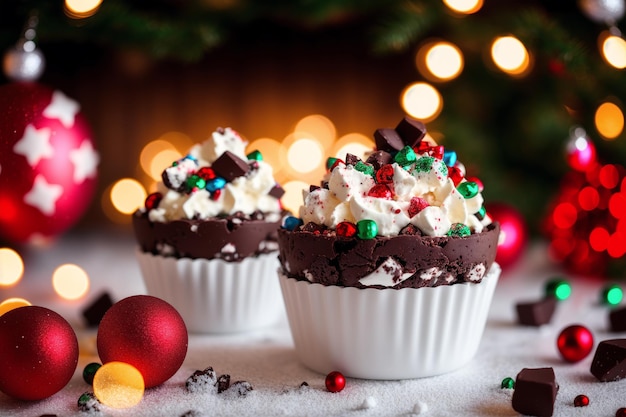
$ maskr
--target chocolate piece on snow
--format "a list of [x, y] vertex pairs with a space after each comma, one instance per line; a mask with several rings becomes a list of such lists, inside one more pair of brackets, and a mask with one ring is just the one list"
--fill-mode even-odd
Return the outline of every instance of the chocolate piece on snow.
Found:
[[603, 341], [597, 346], [590, 370], [591, 373], [599, 380], [603, 382], [615, 381], [626, 378], [626, 339], [613, 339]]
[[382, 150], [378, 150], [370, 154], [367, 159], [365, 163], [371, 164], [375, 170], [379, 170], [383, 165], [389, 164], [393, 162], [393, 158], [391, 154], [387, 152]]
[[515, 387], [512, 399], [512, 406], [514, 410], [522, 414], [543, 417], [548, 417], [553, 415], [555, 401], [558, 389], [553, 368], [524, 368], [518, 374], [516, 378]]
[[398, 151], [404, 147], [405, 145], [401, 137], [396, 130], [387, 128], [383, 128], [381, 129], [377, 129], [374, 133], [374, 137], [377, 150], [380, 150], [390, 152], [394, 152]]
[[211, 167], [221, 177], [230, 182], [236, 178], [244, 175], [248, 172], [249, 166], [247, 162], [231, 152], [230, 151], [226, 151], [215, 160]]
[[113, 304], [113, 302], [110, 296], [107, 292], [103, 292], [99, 297], [83, 310], [82, 314], [87, 322], [88, 326], [94, 327], [98, 326], [102, 318], [106, 312]]
[[609, 313], [610, 329], [613, 332], [621, 332], [626, 331], [626, 306], [621, 308], [615, 309]]
[[538, 301], [532, 302], [517, 303], [516, 308], [519, 324], [531, 326], [540, 326], [550, 322], [557, 305], [557, 300], [553, 297], [546, 297]]
[[414, 147], [422, 140], [426, 133], [426, 128], [423, 122], [408, 117], [404, 117], [399, 123], [395, 129], [399, 135], [402, 139], [404, 146], [409, 146]]

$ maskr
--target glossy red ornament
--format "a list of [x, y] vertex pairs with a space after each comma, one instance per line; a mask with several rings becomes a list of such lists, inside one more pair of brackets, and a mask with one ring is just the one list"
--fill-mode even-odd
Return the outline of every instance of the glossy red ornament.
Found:
[[574, 363], [583, 359], [589, 355], [593, 348], [594, 344], [593, 334], [585, 327], [581, 325], [571, 325], [562, 330], [557, 339], [557, 346], [560, 354], [564, 360]]
[[328, 391], [334, 393], [342, 391], [345, 387], [346, 382], [345, 377], [341, 373], [337, 371], [333, 371], [328, 374], [325, 379], [325, 384]]
[[0, 86], [0, 208], [0, 236], [10, 241], [23, 242], [53, 237], [66, 230], [78, 221], [89, 205], [96, 187], [97, 167], [99, 156], [95, 150], [88, 124], [80, 111], [78, 103], [70, 99], [62, 93], [37, 83], [16, 82]]
[[577, 407], [584, 407], [589, 405], [589, 398], [585, 395], [581, 394], [581, 395], [576, 396], [574, 400], [574, 406]]
[[65, 387], [72, 377], [77, 366], [79, 350], [77, 338], [70, 324], [61, 316], [55, 312], [46, 308], [37, 306], [25, 306], [9, 311], [0, 317], [0, 391], [14, 398], [22, 400], [39, 400], [50, 397]]
[[518, 210], [509, 204], [495, 202], [486, 204], [485, 208], [491, 219], [500, 223], [503, 241], [497, 248], [496, 260], [503, 269], [505, 269], [515, 264], [521, 257], [526, 247], [528, 238], [527, 227], [524, 218]]
[[356, 235], [358, 231], [356, 225], [352, 223], [348, 222], [339, 222], [336, 227], [336, 231], [337, 235], [347, 237], [351, 237]]
[[103, 364], [113, 361], [125, 362], [137, 368], [143, 376], [146, 388], [157, 386], [169, 379], [180, 368], [186, 355], [188, 344], [188, 333], [184, 322], [177, 310], [168, 303], [156, 297], [144, 295], [138, 295], [125, 298], [115, 304], [106, 312], [99, 325], [97, 336], [97, 345], [98, 353]]
[[385, 184], [376, 184], [369, 190], [367, 195], [371, 197], [379, 198], [388, 199], [388, 200], [393, 198], [393, 191]]

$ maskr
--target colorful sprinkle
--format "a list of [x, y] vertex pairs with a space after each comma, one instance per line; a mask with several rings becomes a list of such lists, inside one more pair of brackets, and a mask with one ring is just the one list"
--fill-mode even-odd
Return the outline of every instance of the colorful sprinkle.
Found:
[[420, 197], [412, 197], [409, 206], [408, 211], [409, 217], [413, 217], [425, 208], [429, 206], [429, 203], [424, 199]]
[[248, 154], [247, 155], [247, 159], [249, 160], [262, 161], [263, 159], [263, 157], [260, 151], [256, 150], [255, 150]]
[[206, 183], [206, 189], [210, 192], [212, 193], [225, 187], [226, 183], [227, 183], [225, 179], [221, 177], [216, 177]]
[[343, 390], [346, 384], [345, 377], [341, 373], [337, 371], [333, 371], [326, 376], [325, 380], [325, 384], [328, 391], [334, 393], [339, 392]]
[[83, 370], [83, 371], [82, 375], [84, 380], [87, 384], [92, 385], [95, 374], [102, 365], [98, 363], [94, 362], [87, 364]]
[[398, 164], [403, 167], [410, 165], [416, 161], [417, 157], [414, 150], [409, 146], [405, 146], [395, 155], [394, 160]]
[[503, 379], [501, 383], [501, 388], [504, 389], [514, 389], [515, 385], [515, 381], [514, 379], [510, 377], [507, 377]]
[[457, 186], [457, 189], [465, 199], [470, 199], [474, 197], [478, 194], [479, 191], [477, 183], [466, 181], [461, 183]]
[[466, 225], [461, 223], [454, 223], [451, 227], [446, 234], [447, 236], [458, 237], [464, 237], [468, 236], [472, 233], [471, 232], [470, 228]]
[[360, 238], [366, 240], [375, 238], [378, 232], [378, 228], [376, 223], [374, 220], [364, 219], [366, 220], [361, 220], [357, 222], [358, 236]]
[[197, 175], [206, 181], [216, 178], [216, 176], [215, 172], [212, 168], [208, 167], [201, 167], [201, 168], [197, 170], [196, 175]]
[[207, 185], [207, 181], [201, 177], [195, 174], [190, 176], [189, 176], [186, 181], [187, 187], [192, 190], [197, 189], [204, 189]]
[[391, 200], [393, 197], [393, 191], [385, 184], [376, 184], [369, 190], [367, 195], [371, 197], [380, 198]]
[[294, 230], [302, 224], [303, 224], [302, 220], [296, 217], [292, 216], [288, 216], [284, 219], [282, 227], [287, 230], [292, 231]]
[[369, 164], [367, 164], [361, 161], [358, 161], [354, 166], [354, 168], [358, 171], [370, 176], [374, 176], [375, 171], [373, 166]]
[[455, 187], [459, 185], [463, 179], [463, 175], [461, 171], [458, 167], [454, 166], [450, 167], [448, 167], [448, 174], [449, 178], [451, 178]]
[[330, 171], [332, 171], [333, 167], [334, 167], [336, 162], [340, 160], [340, 159], [332, 157], [328, 157], [326, 163], [326, 169]]
[[574, 406], [577, 407], [584, 407], [589, 405], [589, 398], [585, 395], [581, 394], [581, 395], [576, 396], [574, 400]]
[[483, 205], [474, 215], [480, 220], [483, 220], [486, 215], [486, 209]]
[[554, 297], [558, 300], [563, 301], [570, 297], [572, 291], [571, 286], [568, 281], [560, 278], [556, 278], [547, 282], [545, 286], [545, 292], [546, 296], [550, 296]]
[[337, 224], [336, 228], [336, 232], [338, 236], [351, 237], [357, 234], [357, 229], [356, 225], [350, 222], [341, 222]]
[[157, 208], [163, 197], [161, 193], [157, 192], [148, 195], [145, 201], [144, 205], [147, 210], [151, 210]]
[[444, 151], [443, 158], [444, 163], [449, 167], [454, 166], [457, 161], [457, 155], [455, 151], [447, 150], [448, 151]]
[[434, 158], [430, 156], [420, 157], [416, 162], [415, 167], [415, 171], [418, 172], [422, 172], [426, 173], [431, 171], [435, 158]]
[[377, 170], [375, 175], [376, 181], [380, 184], [387, 184], [393, 182], [394, 169], [392, 164], [384, 164], [378, 171]]

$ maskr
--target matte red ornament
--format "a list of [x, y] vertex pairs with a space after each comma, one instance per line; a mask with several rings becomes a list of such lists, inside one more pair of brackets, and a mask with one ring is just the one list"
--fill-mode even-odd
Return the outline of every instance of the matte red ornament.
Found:
[[577, 407], [581, 407], [588, 406], [589, 404], [589, 398], [585, 395], [581, 394], [581, 395], [576, 396], [574, 400], [574, 406]]
[[341, 373], [337, 371], [333, 371], [328, 374], [325, 379], [325, 384], [328, 391], [334, 393], [342, 391], [345, 387], [346, 382], [345, 377]]
[[46, 308], [37, 306], [25, 306], [10, 311], [0, 316], [0, 391], [14, 398], [22, 400], [39, 400], [47, 398], [64, 388], [72, 377], [77, 366], [79, 350], [77, 338], [70, 324], [59, 314]]
[[580, 361], [589, 355], [593, 348], [594, 344], [593, 334], [585, 327], [581, 325], [571, 325], [562, 330], [557, 339], [557, 345], [559, 352], [564, 360], [574, 363]]
[[528, 236], [527, 227], [524, 218], [518, 210], [509, 204], [493, 202], [495, 203], [488, 203], [485, 207], [491, 219], [500, 223], [503, 241], [497, 248], [496, 261], [503, 269], [505, 269], [515, 264], [521, 257], [526, 247]]
[[0, 208], [0, 236], [10, 241], [21, 242], [51, 238], [65, 231], [78, 221], [91, 202], [96, 186], [98, 155], [94, 148], [91, 132], [78, 104], [59, 91], [34, 82], [28, 83], [16, 82], [0, 86]]
[[177, 310], [168, 303], [156, 297], [145, 295], [138, 295], [126, 298], [116, 303], [106, 312], [99, 325], [97, 336], [97, 345], [98, 353], [103, 364], [113, 361], [120, 361], [132, 365], [140, 371], [143, 376], [146, 388], [157, 386], [169, 379], [180, 368], [186, 355], [188, 344], [188, 333], [184, 322]]
[[388, 199], [388, 200], [393, 198], [393, 191], [385, 184], [375, 184], [368, 192], [368, 196], [379, 198]]

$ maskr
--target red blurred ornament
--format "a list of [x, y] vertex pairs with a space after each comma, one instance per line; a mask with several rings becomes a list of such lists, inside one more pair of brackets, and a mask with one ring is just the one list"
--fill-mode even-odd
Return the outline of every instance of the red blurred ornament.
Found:
[[502, 240], [497, 249], [496, 260], [503, 269], [515, 264], [520, 258], [526, 247], [528, 236], [527, 227], [524, 219], [520, 212], [509, 204], [493, 202], [486, 205], [485, 207], [489, 216], [495, 221], [500, 223]]
[[0, 391], [14, 398], [22, 400], [40, 400], [51, 396], [65, 387], [72, 377], [77, 366], [79, 350], [77, 338], [71, 326], [65, 319], [55, 312], [46, 308], [37, 306], [25, 306], [10, 311], [0, 316]]
[[68, 98], [61, 92], [34, 82], [16, 82], [0, 86], [0, 208], [0, 236], [12, 241], [23, 242], [38, 238], [52, 237], [71, 227], [87, 209], [95, 190], [99, 157], [94, 148], [89, 127], [76, 102]]
[[622, 407], [617, 410], [615, 416], [618, 417], [626, 417], [626, 407]]
[[585, 395], [581, 394], [581, 395], [576, 396], [574, 400], [574, 406], [577, 407], [584, 407], [589, 405], [589, 398]]
[[569, 362], [576, 362], [580, 361], [589, 355], [593, 348], [594, 344], [593, 334], [585, 327], [581, 325], [571, 325], [562, 330], [557, 339], [557, 347], [563, 359]]
[[570, 133], [570, 137], [566, 145], [566, 159], [569, 166], [575, 170], [582, 172], [586, 171], [591, 168], [596, 164], [596, 153], [595, 146], [588, 137], [584, 129], [580, 127], [573, 127]]
[[325, 379], [325, 384], [328, 391], [334, 393], [342, 391], [345, 387], [346, 382], [345, 377], [341, 373], [337, 371], [333, 371], [328, 374]]
[[115, 304], [106, 312], [99, 325], [97, 336], [97, 347], [99, 356], [103, 364], [112, 361], [118, 361], [128, 363], [138, 369], [143, 376], [146, 388], [157, 386], [169, 379], [181, 366], [186, 355], [188, 344], [188, 333], [184, 322], [177, 310], [165, 301], [155, 297], [144, 295], [138, 295], [125, 298]]

